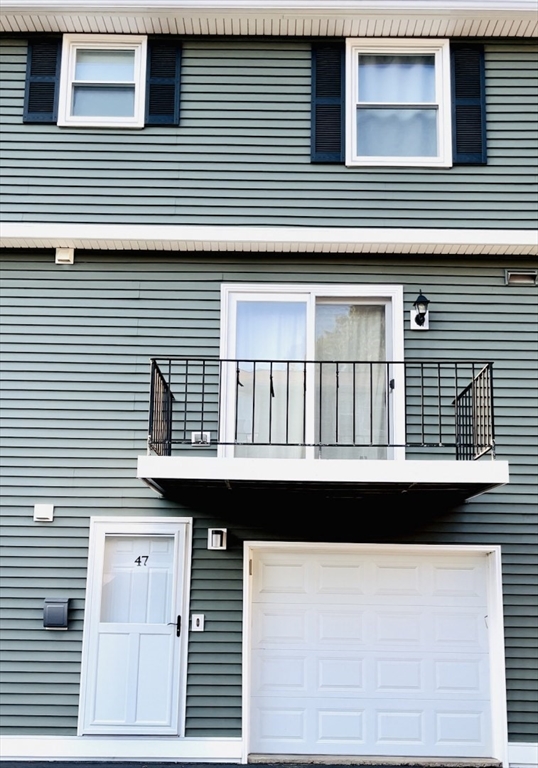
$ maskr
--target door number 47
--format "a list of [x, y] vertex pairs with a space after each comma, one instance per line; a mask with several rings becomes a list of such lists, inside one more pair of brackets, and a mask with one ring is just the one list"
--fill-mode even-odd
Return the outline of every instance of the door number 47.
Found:
[[138, 556], [134, 562], [138, 565], [136, 566], [140, 566], [142, 565], [147, 566], [147, 562], [149, 558], [149, 556], [144, 555], [142, 556]]

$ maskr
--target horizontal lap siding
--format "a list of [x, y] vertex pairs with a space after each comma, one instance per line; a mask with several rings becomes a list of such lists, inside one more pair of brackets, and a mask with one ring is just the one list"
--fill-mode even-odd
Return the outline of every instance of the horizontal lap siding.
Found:
[[310, 163], [310, 46], [305, 41], [185, 41], [183, 50], [181, 126], [177, 127], [150, 127], [142, 130], [60, 129], [52, 125], [22, 125], [26, 42], [11, 39], [3, 42], [3, 219], [15, 221], [225, 225], [508, 228], [534, 228], [536, 221], [538, 50], [532, 43], [486, 43], [488, 166], [462, 166], [444, 170], [355, 168]]
[[[536, 552], [536, 305], [534, 289], [504, 286], [504, 268], [522, 266], [511, 258], [488, 264], [420, 258], [307, 259], [292, 256], [281, 259], [204, 255], [194, 258], [165, 258], [132, 253], [128, 257], [78, 252], [74, 267], [54, 267], [53, 255], [5, 254], [1, 309], [3, 317], [3, 426], [5, 443], [3, 477], [3, 646], [4, 727], [7, 732], [73, 734], [76, 726], [89, 516], [94, 515], [151, 515], [186, 514], [195, 516], [191, 609], [206, 615], [206, 633], [193, 635], [189, 651], [187, 729], [188, 736], [240, 734], [242, 543], [245, 539], [305, 537], [301, 511], [311, 502], [294, 498], [275, 508], [274, 516], [262, 515], [255, 500], [225, 494], [194, 496], [182, 505], [159, 498], [136, 479], [136, 456], [146, 451], [149, 356], [175, 354], [218, 354], [221, 282], [395, 283], [404, 285], [406, 314], [421, 286], [431, 300], [431, 330], [426, 334], [406, 332], [406, 357], [429, 359], [439, 356], [495, 360], [497, 458], [511, 461], [511, 484], [459, 508], [441, 513], [431, 510], [419, 521], [404, 506], [391, 533], [372, 516], [360, 517], [354, 506], [341, 508], [342, 522], [330, 532], [333, 540], [501, 544], [503, 549], [510, 736], [515, 742], [536, 739]], [[68, 633], [45, 632], [41, 627], [42, 599], [58, 595], [71, 596], [73, 609]], [[211, 553], [206, 548], [207, 526], [226, 525], [232, 535], [228, 552]], [[33, 504], [42, 501], [56, 504], [54, 524], [34, 524], [32, 518]]]

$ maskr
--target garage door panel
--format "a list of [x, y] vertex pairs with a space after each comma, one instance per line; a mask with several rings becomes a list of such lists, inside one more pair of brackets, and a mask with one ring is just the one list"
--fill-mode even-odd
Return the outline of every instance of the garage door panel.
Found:
[[431, 640], [431, 645], [439, 650], [458, 652], [475, 652], [482, 651], [487, 653], [488, 647], [487, 615], [484, 609], [477, 611], [473, 609], [462, 610], [454, 609], [446, 609], [442, 612], [438, 611], [433, 612], [432, 621], [430, 628], [434, 630]]
[[433, 574], [431, 588], [432, 595], [439, 597], [449, 596], [458, 597], [464, 597], [470, 600], [477, 598], [482, 604], [486, 599], [485, 563], [474, 564], [467, 564], [447, 563], [442, 565], [433, 565]]
[[418, 596], [424, 594], [426, 585], [421, 577], [423, 576], [424, 568], [421, 569], [418, 565], [391, 565], [387, 563], [382, 565], [374, 565], [373, 584], [373, 594], [378, 597], [383, 596]]
[[262, 651], [253, 651], [252, 658], [252, 669], [251, 688], [253, 696], [268, 695], [278, 696], [293, 695], [303, 695], [311, 699], [322, 697], [351, 697], [364, 696], [366, 691], [365, 687], [366, 673], [365, 669], [366, 659], [353, 653], [337, 652], [325, 653], [321, 652], [313, 653], [281, 651]]
[[411, 609], [399, 606], [370, 606], [348, 605], [342, 606], [288, 605], [268, 604], [253, 605], [253, 648], [266, 647], [317, 649], [327, 648], [388, 649], [394, 648], [410, 651], [418, 650], [460, 653], [488, 653], [488, 633], [486, 607], [442, 608], [427, 606]]
[[[271, 697], [254, 703], [254, 715], [252, 723], [252, 736], [262, 753], [266, 751], [299, 754], [303, 751], [304, 743], [311, 744], [314, 752], [340, 754], [349, 754], [361, 749], [365, 744], [365, 713], [361, 703], [347, 699], [333, 699], [328, 703], [321, 703], [316, 706], [310, 702], [306, 708], [302, 699]], [[285, 731], [277, 731], [283, 724], [286, 717]]]
[[474, 751], [481, 748], [486, 749], [490, 739], [490, 731], [488, 721], [484, 713], [485, 707], [468, 708], [461, 706], [457, 709], [438, 709], [435, 713], [435, 748], [446, 748], [463, 747], [463, 751]]
[[282, 606], [269, 604], [255, 607], [253, 613], [254, 622], [253, 647], [277, 645], [282, 648], [298, 646], [307, 647], [312, 636], [312, 629], [308, 625], [315, 618], [304, 606]]
[[342, 564], [335, 562], [325, 562], [321, 561], [317, 566], [314, 573], [315, 585], [315, 593], [320, 596], [325, 595], [337, 596], [352, 595], [363, 595], [365, 588], [365, 566], [362, 564], [352, 563]]
[[387, 699], [383, 704], [369, 699], [357, 701], [336, 698], [326, 702], [305, 704], [303, 698], [283, 697], [266, 697], [262, 700], [254, 702], [254, 716], [252, 722], [252, 739], [259, 753], [277, 753], [304, 754], [304, 743], [310, 744], [310, 754], [351, 754], [429, 756], [440, 754], [449, 757], [465, 755], [469, 757], [483, 756], [488, 747], [490, 735], [485, 714], [479, 707], [464, 709], [454, 703], [451, 708], [443, 707], [432, 708], [430, 701], [419, 706], [414, 702]]

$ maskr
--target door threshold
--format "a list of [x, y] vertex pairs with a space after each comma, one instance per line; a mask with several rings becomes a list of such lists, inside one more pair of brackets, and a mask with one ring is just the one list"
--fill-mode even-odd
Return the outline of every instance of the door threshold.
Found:
[[459, 758], [415, 757], [372, 756], [342, 755], [294, 755], [272, 754], [249, 754], [247, 763], [256, 764], [320, 765], [337, 766], [361, 766], [361, 768], [500, 768], [502, 765], [501, 761], [490, 758]]

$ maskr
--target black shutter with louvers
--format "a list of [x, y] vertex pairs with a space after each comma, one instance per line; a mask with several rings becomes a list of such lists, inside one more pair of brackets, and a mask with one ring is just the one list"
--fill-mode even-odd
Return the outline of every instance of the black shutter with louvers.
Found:
[[344, 43], [316, 44], [312, 46], [312, 101], [311, 158], [312, 162], [344, 162], [345, 143], [344, 138], [345, 115], [344, 104], [345, 94]]
[[148, 39], [147, 85], [146, 92], [146, 125], [179, 125], [180, 83], [181, 48], [180, 43], [173, 40]]
[[485, 164], [487, 159], [484, 57], [484, 46], [472, 44], [451, 44], [452, 111], [453, 133], [453, 164]]
[[61, 49], [61, 38], [42, 38], [31, 40], [28, 44], [28, 53], [23, 122], [28, 123], [56, 123], [60, 71]]

